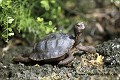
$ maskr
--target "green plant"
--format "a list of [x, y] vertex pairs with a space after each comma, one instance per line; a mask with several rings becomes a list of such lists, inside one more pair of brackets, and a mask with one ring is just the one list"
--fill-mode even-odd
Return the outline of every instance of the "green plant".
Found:
[[66, 27], [63, 27], [67, 29], [65, 29], [66, 31], [71, 29], [67, 26], [70, 25], [70, 24], [80, 20], [80, 17], [78, 15], [75, 17], [74, 18], [70, 16], [66, 16], [65, 13], [66, 8], [63, 8], [66, 6], [62, 6], [66, 3], [63, 3], [68, 1], [61, 0], [63, 1], [57, 0], [0, 0], [0, 11], [1, 9], [0, 16], [0, 27], [2, 27], [2, 30], [0, 30], [1, 35], [0, 35], [7, 43], [11, 36], [17, 35], [16, 34], [14, 30], [19, 33], [22, 37], [28, 41], [33, 42], [33, 43], [41, 38], [47, 34], [53, 32], [55, 32], [55, 25], [61, 25]]
[[6, 42], [8, 41], [8, 36], [10, 36], [14, 35], [13, 30], [12, 32], [12, 27], [8, 27], [13, 23], [14, 20], [12, 16], [11, 16], [9, 12], [13, 11], [12, 10], [11, 2], [13, 1], [9, 0], [8, 1], [6, 0], [2, 1], [2, 0], [0, 2], [0, 7], [1, 11], [0, 14], [1, 12], [0, 17], [1, 15], [0, 22], [1, 26], [3, 26], [2, 29], [3, 31], [0, 33], [3, 35], [1, 35]]
[[[19, 0], [15, 1], [9, 0], [3, 0], [5, 1], [0, 1], [0, 6], [2, 13], [1, 11], [0, 17], [1, 15], [0, 21], [0, 25], [2, 25], [3, 26], [1, 34], [2, 34], [3, 39], [7, 42], [8, 42], [9, 38], [9, 36], [13, 36], [14, 35], [13, 28], [14, 28], [19, 31], [20, 34], [22, 31], [22, 37], [27, 39], [28, 40], [34, 41], [38, 38], [40, 38], [46, 34], [50, 32], [53, 32], [54, 31], [52, 21], [44, 21], [44, 18], [42, 18], [38, 16], [37, 19], [33, 16], [31, 16], [31, 12], [33, 7], [34, 7], [34, 3], [31, 6], [31, 2], [28, 0], [22, 0], [24, 1]], [[33, 3], [34, 1], [34, 0], [32, 1]]]

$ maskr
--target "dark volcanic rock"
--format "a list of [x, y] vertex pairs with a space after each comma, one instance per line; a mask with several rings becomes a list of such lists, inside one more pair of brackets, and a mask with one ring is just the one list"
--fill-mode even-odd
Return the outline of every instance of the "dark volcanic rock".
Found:
[[[120, 70], [120, 66], [117, 65], [112, 67], [108, 67], [103, 65], [97, 65], [95, 66], [88, 62], [91, 60], [92, 60], [96, 59], [96, 55], [87, 53], [89, 54], [77, 55], [76, 53], [75, 57], [76, 57], [69, 65], [65, 66], [61, 66], [48, 64], [44, 64], [28, 65], [20, 63], [16, 64], [15, 65], [12, 61], [13, 57], [22, 55], [23, 54], [29, 54], [32, 50], [32, 48], [20, 46], [16, 46], [18, 47], [14, 47], [7, 52], [4, 57], [0, 56], [0, 80], [7, 80], [5, 79], [14, 80], [62, 80], [82, 80], [80, 79], [85, 80], [93, 79], [102, 80], [119, 80]], [[119, 54], [120, 56], [120, 39], [115, 39], [104, 43], [97, 46], [96, 45], [97, 52], [104, 56], [107, 56], [106, 59], [110, 57], [114, 57], [113, 58], [118, 65], [120, 60]], [[1, 51], [0, 54], [1, 55], [2, 55]]]
[[115, 65], [113, 66], [118, 65], [120, 66], [120, 38], [117, 39], [111, 40], [107, 42], [105, 42], [102, 44], [96, 46], [97, 52], [105, 57], [105, 61], [104, 59], [106, 65]]

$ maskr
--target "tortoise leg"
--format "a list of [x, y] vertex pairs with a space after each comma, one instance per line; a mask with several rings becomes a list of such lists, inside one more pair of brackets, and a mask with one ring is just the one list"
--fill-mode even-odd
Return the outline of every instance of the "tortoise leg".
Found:
[[28, 57], [24, 58], [25, 57], [15, 57], [14, 59], [13, 57], [13, 62], [19, 63], [17, 62], [27, 63], [31, 61]]
[[68, 57], [58, 63], [58, 65], [65, 65], [71, 62], [74, 58], [74, 56], [70, 53], [68, 53]]
[[91, 53], [96, 53], [96, 51], [95, 47], [91, 46], [79, 46], [79, 45], [75, 47], [79, 50], [80, 50]]

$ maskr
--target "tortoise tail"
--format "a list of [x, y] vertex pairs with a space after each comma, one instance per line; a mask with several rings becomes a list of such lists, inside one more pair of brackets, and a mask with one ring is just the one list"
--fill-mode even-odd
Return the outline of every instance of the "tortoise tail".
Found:
[[28, 57], [24, 58], [25, 57], [15, 57], [14, 59], [13, 57], [13, 62], [17, 63], [22, 62], [23, 63], [27, 63], [31, 61]]

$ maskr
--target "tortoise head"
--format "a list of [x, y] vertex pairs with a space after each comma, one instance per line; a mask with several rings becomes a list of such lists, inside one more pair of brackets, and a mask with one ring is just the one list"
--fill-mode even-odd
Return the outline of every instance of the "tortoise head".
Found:
[[85, 28], [85, 26], [83, 22], [78, 22], [80, 23], [77, 23], [74, 27], [75, 40], [75, 42], [74, 46], [77, 46], [81, 41], [81, 35], [83, 31]]
[[75, 36], [81, 34], [82, 32], [85, 28], [85, 26], [83, 22], [78, 22], [80, 23], [75, 24], [74, 29]]

